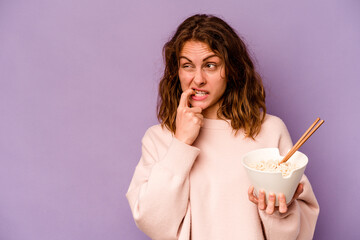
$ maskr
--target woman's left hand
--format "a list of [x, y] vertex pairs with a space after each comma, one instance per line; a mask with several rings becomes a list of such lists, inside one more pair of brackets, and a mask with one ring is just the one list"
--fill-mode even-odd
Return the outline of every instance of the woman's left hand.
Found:
[[[284, 194], [279, 192], [278, 197], [279, 206], [275, 208], [276, 197], [274, 193], [269, 193], [269, 195], [268, 204], [266, 205], [265, 197], [265, 192], [262, 190], [259, 191], [259, 195], [257, 198], [254, 194], [254, 187], [250, 185], [248, 192], [248, 196], [250, 201], [257, 205], [259, 210], [265, 210], [266, 213], [270, 215], [274, 213], [276, 209], [277, 210], [281, 213], [286, 213], [288, 210], [288, 206], [286, 203], [286, 199]], [[289, 204], [290, 205], [293, 201], [299, 197], [299, 196], [303, 191], [303, 184], [300, 183], [297, 188], [293, 197]]]

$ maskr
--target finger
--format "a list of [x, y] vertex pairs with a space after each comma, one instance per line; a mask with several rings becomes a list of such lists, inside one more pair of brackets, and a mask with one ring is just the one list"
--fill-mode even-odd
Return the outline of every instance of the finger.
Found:
[[189, 117], [189, 119], [198, 118], [199, 120], [203, 120], [204, 118], [204, 116], [200, 113], [195, 113], [190, 110], [192, 108], [184, 108], [180, 110], [183, 111], [181, 112]]
[[257, 205], [258, 204], [258, 200], [256, 196], [254, 194], [254, 186], [250, 186], [248, 190], [248, 196], [249, 200]]
[[205, 119], [204, 118], [204, 116], [200, 113], [196, 113], [193, 115], [201, 120]]
[[202, 111], [203, 110], [199, 107], [193, 107], [189, 109], [191, 112], [196, 113], [201, 113]]
[[293, 198], [293, 199], [297, 199], [301, 193], [302, 193], [304, 189], [303, 190], [303, 185], [301, 182], [298, 186]]
[[279, 212], [282, 213], [286, 213], [288, 208], [287, 209], [286, 199], [284, 194], [280, 193], [278, 196], [279, 200]]
[[196, 113], [192, 116], [194, 116], [194, 123], [200, 125], [202, 127], [204, 124], [204, 120], [203, 122], [204, 116], [200, 113]]
[[181, 94], [180, 103], [179, 101], [179, 106], [184, 107], [189, 107], [189, 99], [190, 95], [194, 93], [194, 90], [190, 88], [186, 90]]
[[268, 204], [266, 209], [266, 213], [270, 215], [274, 213], [275, 207], [275, 205], [276, 197], [274, 193], [270, 193], [269, 195]]
[[203, 119], [199, 117], [197, 117], [194, 115], [196, 117], [192, 118], [192, 120], [194, 124], [199, 125], [201, 126], [203, 123]]
[[260, 190], [259, 193], [258, 204], [258, 208], [261, 210], [265, 210], [266, 208], [265, 196], [265, 192], [262, 190]]

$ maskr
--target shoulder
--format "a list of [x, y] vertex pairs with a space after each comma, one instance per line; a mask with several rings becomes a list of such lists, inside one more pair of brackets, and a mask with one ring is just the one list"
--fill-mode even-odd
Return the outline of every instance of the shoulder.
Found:
[[261, 131], [263, 132], [263, 136], [267, 139], [271, 139], [275, 142], [277, 142], [277, 146], [280, 150], [280, 154], [283, 155], [292, 147], [292, 142], [291, 137], [285, 124], [283, 120], [276, 116], [271, 115], [267, 114], [263, 123]]
[[164, 127], [160, 125], [162, 124], [157, 124], [148, 128], [144, 135], [143, 140], [144, 141], [150, 141], [148, 140], [155, 142], [167, 142], [172, 140], [173, 135], [164, 125]]
[[260, 134], [259, 132], [259, 136], [264, 137], [269, 137], [279, 139], [283, 136], [288, 136], [289, 134], [286, 126], [283, 120], [280, 118], [276, 116], [268, 114], [266, 114], [264, 121], [262, 124]]
[[153, 158], [158, 160], [165, 156], [174, 138], [173, 134], [165, 127], [163, 127], [159, 124], [158, 124], [148, 128], [144, 135], [142, 139], [142, 146], [143, 152], [151, 153], [154, 157]]
[[165, 126], [161, 126], [161, 124], [157, 124], [155, 125], [154, 125], [148, 128], [145, 133], [145, 137], [147, 135], [155, 136], [153, 135], [158, 136], [163, 136], [172, 135], [172, 134]]
[[270, 128], [276, 130], [282, 130], [286, 129], [286, 126], [283, 120], [280, 118], [276, 116], [268, 114], [266, 114], [264, 121], [262, 125], [262, 127], [266, 128]]

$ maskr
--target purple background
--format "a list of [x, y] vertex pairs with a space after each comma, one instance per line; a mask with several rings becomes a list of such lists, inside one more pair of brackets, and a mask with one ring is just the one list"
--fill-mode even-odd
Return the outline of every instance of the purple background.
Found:
[[163, 67], [161, 50], [164, 43], [182, 20], [196, 12], [212, 13], [223, 17], [245, 38], [255, 59], [267, 90], [267, 104], [269, 113], [277, 115], [285, 121], [295, 142], [318, 115], [327, 121], [300, 150], [311, 158], [306, 172], [312, 184], [321, 207], [321, 211], [314, 239], [359, 239], [359, 191], [360, 173], [359, 121], [360, 31], [360, 1], [223, 1], [213, 0], [199, 1], [63, 0], [1, 0], [0, 5], [0, 240], [39, 240], [148, 239], [134, 224], [125, 195], [135, 167], [140, 157], [140, 141], [146, 129], [157, 122], [155, 111], [158, 81]]

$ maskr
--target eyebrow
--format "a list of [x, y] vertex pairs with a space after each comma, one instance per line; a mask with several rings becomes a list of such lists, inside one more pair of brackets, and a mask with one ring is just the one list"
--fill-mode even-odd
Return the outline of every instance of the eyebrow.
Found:
[[[203, 62], [210, 58], [214, 57], [218, 57], [219, 56], [215, 54], [211, 54], [213, 55], [210, 55], [203, 59]], [[186, 57], [184, 56], [180, 56], [179, 59], [183, 58], [192, 63], [192, 61]]]

